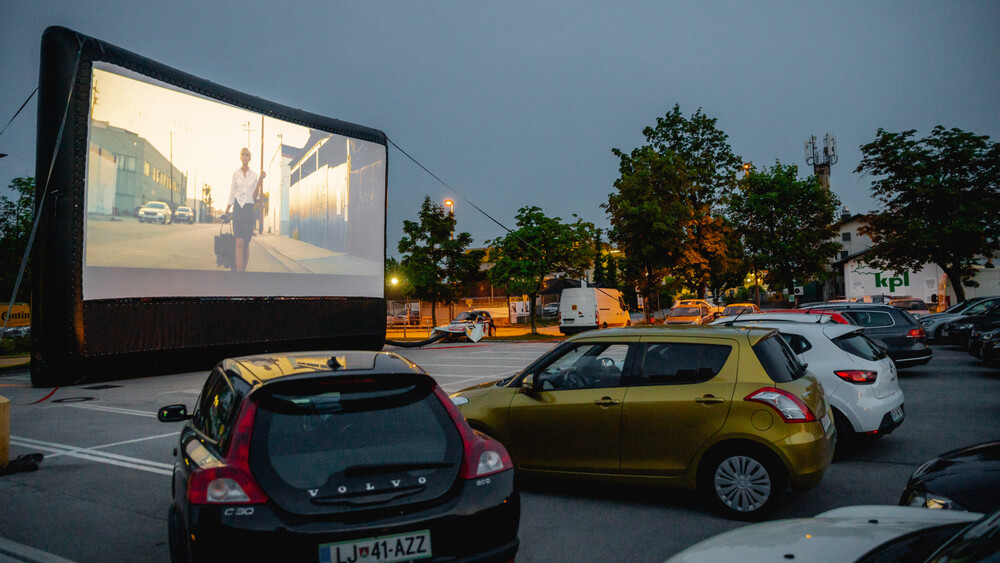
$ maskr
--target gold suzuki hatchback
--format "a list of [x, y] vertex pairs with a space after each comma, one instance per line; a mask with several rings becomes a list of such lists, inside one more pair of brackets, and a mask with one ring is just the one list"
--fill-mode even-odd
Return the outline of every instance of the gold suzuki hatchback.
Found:
[[708, 326], [611, 329], [580, 334], [568, 339], [512, 377], [459, 391], [451, 397], [472, 427], [504, 443], [518, 472], [525, 474], [593, 477], [625, 483], [659, 484], [683, 488], [698, 488], [724, 516], [746, 520], [759, 520], [775, 508], [788, 485], [799, 491], [817, 485], [833, 457], [835, 437], [833, 419], [819, 383], [773, 329]]

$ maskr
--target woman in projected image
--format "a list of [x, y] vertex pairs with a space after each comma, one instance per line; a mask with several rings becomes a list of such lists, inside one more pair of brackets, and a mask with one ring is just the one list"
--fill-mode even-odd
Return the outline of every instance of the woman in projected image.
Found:
[[242, 148], [240, 154], [242, 166], [235, 171], [233, 175], [226, 213], [233, 211], [233, 229], [235, 240], [235, 271], [246, 271], [249, 255], [249, 245], [255, 223], [254, 203], [259, 197], [266, 174], [262, 170], [259, 175], [248, 167], [251, 156], [249, 148]]

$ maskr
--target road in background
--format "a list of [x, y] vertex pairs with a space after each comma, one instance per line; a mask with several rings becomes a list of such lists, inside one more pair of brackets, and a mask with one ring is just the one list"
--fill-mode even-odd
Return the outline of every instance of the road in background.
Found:
[[[0, 476], [0, 557], [18, 546], [81, 562], [120, 559], [168, 561], [165, 516], [171, 496], [169, 477], [180, 423], [163, 424], [154, 419], [158, 407], [173, 403], [193, 405], [208, 372], [84, 384], [56, 389], [32, 389], [27, 372], [0, 373], [0, 394], [11, 399], [11, 457], [36, 451], [47, 455], [37, 472]], [[996, 420], [1000, 414], [1000, 370], [987, 368], [963, 351], [937, 345], [932, 363], [900, 372], [900, 384], [906, 395], [906, 421], [890, 436], [861, 444], [853, 459], [832, 466], [817, 489], [787, 494], [776, 518], [811, 516], [828, 509], [853, 504], [895, 504], [910, 473], [926, 459], [953, 448], [997, 438]], [[659, 490], [549, 482], [528, 483], [523, 495], [519, 561], [622, 560], [659, 561], [705, 538], [743, 524], [714, 516], [693, 494]], [[552, 342], [530, 343], [486, 341], [477, 344], [453, 343], [418, 349], [392, 349], [429, 371], [448, 392], [515, 373], [556, 344]]]

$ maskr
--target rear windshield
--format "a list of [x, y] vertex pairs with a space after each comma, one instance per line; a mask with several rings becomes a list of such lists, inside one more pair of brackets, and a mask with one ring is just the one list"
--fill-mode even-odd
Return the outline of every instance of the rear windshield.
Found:
[[752, 347], [758, 359], [771, 379], [778, 383], [785, 383], [793, 381], [805, 374], [805, 368], [799, 361], [795, 353], [791, 350], [786, 342], [775, 334], [764, 339]]
[[928, 310], [926, 304], [922, 301], [903, 301], [899, 302], [894, 302], [890, 304], [896, 307], [905, 310], [913, 310], [924, 311]]
[[728, 306], [723, 310], [723, 315], [727, 316], [734, 315], [742, 313], [754, 313], [753, 308], [748, 306]]
[[891, 326], [895, 324], [891, 316], [888, 312], [876, 311], [843, 311], [842, 314], [851, 320], [855, 325], [873, 328]]
[[685, 317], [700, 316], [701, 312], [700, 308], [696, 307], [685, 307], [681, 308], [676, 308], [671, 310], [668, 315], [670, 317]]
[[[411, 486], [410, 493], [421, 492], [435, 484], [446, 490], [455, 479], [462, 456], [463, 446], [456, 426], [435, 394], [429, 378], [381, 375], [377, 379], [313, 380], [270, 385], [258, 400], [258, 410], [254, 426], [252, 455], [263, 486], [273, 494], [289, 488], [310, 491], [311, 496], [295, 495], [297, 499], [310, 499], [315, 504], [338, 505], [365, 504], [366, 483], [375, 483], [371, 502], [385, 502], [378, 495]], [[421, 477], [425, 478], [424, 484], [416, 481]]]
[[873, 341], [863, 334], [859, 332], [847, 334], [832, 340], [835, 345], [846, 352], [855, 356], [871, 361], [880, 360], [886, 356], [885, 351]]

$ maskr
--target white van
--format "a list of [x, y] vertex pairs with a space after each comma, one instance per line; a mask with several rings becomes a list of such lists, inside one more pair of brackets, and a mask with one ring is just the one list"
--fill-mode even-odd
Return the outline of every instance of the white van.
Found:
[[562, 291], [559, 310], [560, 314], [560, 331], [566, 335], [599, 328], [628, 326], [631, 324], [628, 309], [622, 298], [621, 292], [613, 289], [595, 288], [567, 288]]

